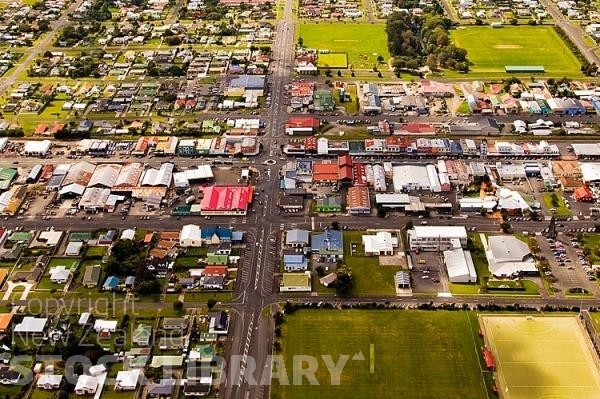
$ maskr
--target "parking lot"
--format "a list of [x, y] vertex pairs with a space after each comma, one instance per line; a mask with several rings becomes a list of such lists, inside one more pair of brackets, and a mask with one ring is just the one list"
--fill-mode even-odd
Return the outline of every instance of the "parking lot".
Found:
[[550, 271], [545, 273], [551, 273], [556, 279], [555, 287], [565, 296], [569, 288], [584, 288], [593, 294], [598, 292], [597, 284], [591, 272], [591, 268], [585, 259], [576, 239], [561, 235], [559, 239], [555, 240], [540, 236], [537, 237], [537, 241], [540, 248], [541, 252], [548, 262], [550, 266]]
[[435, 252], [421, 252], [418, 254], [411, 252], [412, 263], [413, 267], [411, 271], [412, 283], [413, 292], [430, 293], [438, 292], [442, 291], [447, 292], [447, 279], [439, 253]]

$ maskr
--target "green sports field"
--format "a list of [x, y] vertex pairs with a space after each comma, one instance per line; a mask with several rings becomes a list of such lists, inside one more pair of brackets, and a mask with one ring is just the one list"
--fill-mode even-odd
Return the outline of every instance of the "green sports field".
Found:
[[545, 76], [567, 77], [583, 76], [580, 71], [580, 63], [557, 34], [551, 26], [506, 26], [500, 29], [496, 29], [485, 26], [469, 26], [456, 29], [451, 31], [451, 37], [456, 46], [467, 49], [471, 72], [466, 76], [479, 77], [494, 77], [507, 75], [504, 68], [507, 65], [541, 65], [545, 67]]
[[348, 53], [348, 64], [352, 66], [356, 69], [370, 69], [377, 64], [377, 56], [382, 55], [386, 62], [390, 57], [387, 45], [387, 37], [384, 24], [336, 23], [321, 23], [317, 24], [298, 24], [297, 37], [302, 37], [304, 46], [308, 48], [322, 50], [328, 50], [334, 53]]
[[339, 68], [346, 69], [348, 66], [348, 58], [347, 53], [328, 53], [324, 54], [319, 54], [317, 62], [317, 65], [321, 68], [327, 67], [332, 68]]
[[[477, 321], [474, 314], [461, 311], [450, 312], [442, 311], [344, 310], [301, 310], [285, 317], [286, 321], [283, 325], [282, 352], [290, 382], [287, 386], [279, 385], [274, 381], [272, 397], [280, 399], [333, 398], [421, 399], [444, 398], [479, 399], [486, 398], [486, 389], [483, 375], [490, 376], [486, 371], [482, 373], [479, 360], [479, 347], [481, 343], [477, 334]], [[319, 367], [316, 375], [319, 385], [309, 385], [305, 379], [302, 385], [294, 385], [292, 377], [293, 355], [310, 355], [319, 359]], [[350, 356], [341, 374], [340, 385], [331, 385], [330, 376], [321, 355], [330, 355], [336, 365], [342, 354]], [[355, 354], [360, 352], [366, 360], [352, 360]], [[373, 357], [369, 346], [373, 344]]]
[[548, 398], [587, 399], [600, 398], [600, 374], [598, 369], [597, 358], [593, 351], [586, 332], [576, 316], [553, 317], [497, 316], [482, 316], [481, 320], [486, 337], [486, 341], [496, 359], [498, 388], [504, 398], [511, 399], [537, 399]]

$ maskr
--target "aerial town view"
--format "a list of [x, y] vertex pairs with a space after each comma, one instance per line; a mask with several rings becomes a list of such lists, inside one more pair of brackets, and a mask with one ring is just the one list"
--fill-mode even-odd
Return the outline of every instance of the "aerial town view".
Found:
[[176, 399], [189, 398], [250, 399], [397, 399], [600, 399], [600, 3], [586, 0], [0, 0], [0, 399]]

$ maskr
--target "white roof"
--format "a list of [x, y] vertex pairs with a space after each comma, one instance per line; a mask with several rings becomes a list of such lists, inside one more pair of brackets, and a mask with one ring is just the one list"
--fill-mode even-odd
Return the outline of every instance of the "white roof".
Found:
[[78, 323], [80, 325], [84, 325], [88, 322], [90, 317], [91, 317], [91, 313], [87, 312], [83, 312], [80, 316]]
[[60, 164], [55, 167], [53, 171], [53, 176], [60, 175], [66, 175], [69, 171], [72, 166], [71, 164], [65, 163], [64, 164]]
[[62, 195], [72, 194], [77, 195], [79, 196], [83, 194], [86, 188], [85, 186], [80, 184], [75, 183], [71, 183], [62, 187], [59, 191], [59, 195], [64, 196]]
[[122, 166], [119, 174], [113, 186], [114, 187], [135, 187], [139, 181], [141, 175], [143, 170], [142, 164], [134, 162], [134, 163], [129, 164]]
[[47, 384], [52, 385], [59, 385], [61, 382], [63, 377], [62, 375], [48, 374], [42, 374], [38, 376], [37, 385], [39, 386], [43, 386]]
[[509, 210], [514, 209], [518, 209], [522, 211], [530, 210], [531, 209], [529, 205], [523, 198], [519, 192], [515, 191], [505, 188], [499, 188], [496, 194], [498, 198], [498, 205], [500, 209], [505, 209]]
[[65, 250], [65, 254], [79, 254], [83, 245], [83, 242], [75, 241], [71, 241], [73, 242], [69, 242]]
[[97, 319], [94, 324], [94, 330], [99, 331], [107, 330], [108, 331], [115, 331], [117, 327], [118, 321], [114, 320], [111, 320]]
[[27, 141], [24, 146], [24, 152], [27, 153], [44, 154], [48, 152], [51, 147], [51, 141], [49, 140], [44, 140], [40, 141]]
[[147, 169], [143, 176], [141, 183], [142, 186], [170, 186], [174, 167], [173, 163], [164, 163], [159, 170], [153, 168]]
[[521, 272], [530, 272], [534, 273], [538, 271], [537, 270], [535, 262], [531, 261], [532, 262], [509, 262], [490, 264], [490, 269], [491, 273], [495, 276], [509, 276], [517, 274]]
[[50, 277], [51, 281], [58, 280], [65, 280], [69, 277], [70, 273], [70, 271], [64, 266], [56, 266], [50, 270]]
[[399, 192], [408, 187], [414, 186], [417, 187], [430, 187], [431, 185], [427, 168], [426, 166], [418, 165], [402, 165], [393, 167], [393, 184], [395, 192]]
[[197, 239], [201, 238], [201, 230], [199, 226], [191, 224], [188, 224], [183, 226], [180, 234], [180, 241], [182, 241], [188, 239]]
[[75, 391], [84, 390], [82, 389], [90, 390], [94, 392], [95, 392], [98, 386], [98, 380], [96, 377], [92, 376], [84, 375], [80, 375], [78, 379], [75, 387]]
[[382, 203], [393, 204], [409, 204], [410, 202], [410, 198], [408, 194], [376, 194], [375, 196], [377, 205], [378, 204]]
[[41, 240], [45, 241], [48, 245], [52, 246], [57, 245], [61, 238], [63, 233], [62, 231], [51, 230], [49, 231], [44, 231], [39, 235], [38, 239]]
[[41, 318], [25, 316], [21, 323], [17, 324], [14, 329], [14, 332], [21, 333], [39, 333], [43, 332], [49, 318]]
[[444, 261], [450, 281], [452, 281], [464, 278], [474, 282], [477, 277], [475, 267], [473, 263], [471, 255], [469, 251], [465, 251], [459, 248], [443, 251]]
[[582, 174], [582, 179], [586, 182], [592, 182], [600, 180], [600, 163], [580, 163], [580, 167]]
[[411, 233], [416, 237], [421, 238], [438, 238], [442, 237], [447, 238], [452, 238], [467, 239], [467, 232], [465, 226], [414, 226]]
[[140, 369], [136, 369], [132, 370], [124, 371], [119, 371], [116, 378], [116, 382], [119, 386], [124, 388], [126, 387], [135, 388], [137, 385], [141, 371]]
[[362, 240], [364, 247], [365, 253], [373, 253], [386, 252], [393, 251], [394, 245], [394, 241], [390, 232], [378, 232], [374, 235], [363, 235]]
[[124, 229], [121, 234], [120, 239], [124, 239], [133, 240], [135, 237], [135, 230], [133, 229]]
[[572, 143], [571, 145], [575, 154], [579, 156], [600, 156], [600, 143]]
[[80, 200], [79, 206], [85, 208], [101, 208], [105, 206], [107, 202], [111, 192], [110, 188], [90, 187], [85, 190], [85, 191]]
[[503, 262], [523, 262], [530, 253], [529, 247], [526, 243], [511, 235], [500, 235], [496, 236], [490, 236], [488, 239], [488, 247], [491, 261], [496, 263]]
[[99, 365], [90, 366], [88, 370], [89, 374], [93, 376], [97, 376], [107, 371], [106, 366], [103, 364], [97, 364]]

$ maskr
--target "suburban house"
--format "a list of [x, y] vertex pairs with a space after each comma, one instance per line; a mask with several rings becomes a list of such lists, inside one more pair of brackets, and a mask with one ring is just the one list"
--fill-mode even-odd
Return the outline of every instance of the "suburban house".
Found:
[[97, 286], [100, 277], [101, 269], [101, 265], [90, 265], [85, 268], [85, 270], [82, 282], [83, 286], [87, 288], [92, 288]]
[[35, 386], [39, 389], [50, 390], [54, 390], [59, 389], [63, 377], [62, 375], [48, 374], [39, 375]]
[[176, 337], [168, 336], [166, 337], [161, 337], [159, 341], [159, 346], [158, 344], [160, 350], [184, 350], [188, 345], [186, 337]]
[[46, 327], [48, 322], [48, 318], [40, 318], [27, 316], [23, 318], [22, 322], [18, 324], [14, 327], [13, 332], [19, 335], [23, 335], [38, 336], [44, 335]]
[[208, 376], [191, 379], [189, 375], [187, 380], [184, 384], [183, 392], [185, 397], [200, 396], [208, 396], [211, 390], [212, 384], [212, 376]]
[[139, 324], [133, 332], [132, 343], [139, 346], [149, 346], [152, 335], [152, 330], [151, 326], [143, 324]]
[[343, 251], [343, 233], [338, 230], [328, 229], [320, 233], [313, 233], [311, 239], [311, 250], [313, 254], [318, 254], [320, 257], [329, 262], [334, 262], [343, 259], [344, 254]]
[[303, 271], [307, 270], [308, 266], [308, 260], [301, 254], [284, 254], [283, 259], [284, 266], [284, 270], [288, 272], [299, 271]]
[[286, 236], [285, 241], [286, 246], [297, 248], [303, 248], [309, 245], [309, 233], [307, 230], [297, 229], [291, 229], [286, 232]]
[[232, 241], [232, 229], [216, 226], [201, 230], [202, 241], [208, 245], [213, 244], [218, 244], [223, 241]]
[[147, 389], [147, 398], [171, 398], [172, 396], [175, 385], [175, 379], [160, 379], [158, 383], [152, 383], [148, 384]]
[[227, 313], [222, 311], [210, 314], [209, 331], [207, 332], [221, 335], [225, 335], [228, 333], [229, 321], [229, 317]]
[[56, 266], [50, 270], [50, 278], [51, 282], [59, 284], [66, 284], [71, 274], [69, 270], [64, 266]]
[[118, 277], [114, 276], [109, 276], [105, 281], [102, 287], [103, 291], [112, 291], [116, 289], [119, 285], [120, 281]]
[[137, 387], [142, 371], [141, 369], [132, 369], [134, 370], [123, 371], [119, 371], [115, 380], [115, 391], [134, 391]]
[[111, 334], [115, 332], [117, 328], [118, 321], [112, 320], [96, 319], [94, 325], [94, 329], [98, 335], [102, 339], [107, 339], [111, 337]]
[[12, 385], [17, 384], [21, 376], [21, 374], [17, 371], [16, 371], [9, 367], [0, 367], [0, 384], [5, 385]]
[[364, 250], [366, 256], [390, 256], [394, 254], [394, 248], [398, 246], [398, 239], [392, 236], [390, 232], [385, 232], [381, 231], [373, 235], [363, 235], [362, 239]]
[[99, 382], [96, 376], [83, 375], [79, 375], [78, 379], [74, 390], [77, 396], [94, 395], [98, 388]]
[[223, 276], [206, 276], [202, 278], [202, 288], [209, 290], [222, 290], [224, 287], [225, 281], [225, 277]]
[[186, 332], [189, 322], [187, 318], [180, 317], [176, 318], [168, 317], [163, 318], [162, 329], [172, 331], [177, 331], [181, 333]]

